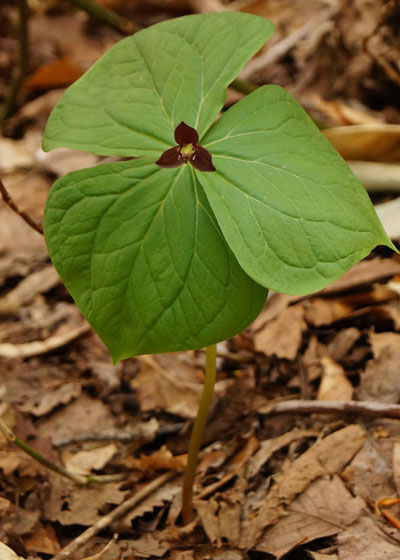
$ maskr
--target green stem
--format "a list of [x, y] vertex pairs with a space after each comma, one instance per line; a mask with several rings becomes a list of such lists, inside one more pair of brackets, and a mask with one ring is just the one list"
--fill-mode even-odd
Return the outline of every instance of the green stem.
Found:
[[121, 16], [115, 12], [101, 6], [92, 0], [68, 0], [68, 1], [89, 14], [103, 21], [125, 33], [131, 34], [137, 31], [138, 27], [130, 20]]
[[205, 380], [200, 403], [195, 422], [193, 427], [189, 445], [188, 460], [184, 475], [183, 484], [182, 509], [183, 519], [183, 524], [187, 525], [192, 519], [193, 514], [192, 507], [193, 487], [196, 470], [198, 462], [198, 456], [203, 437], [204, 430], [208, 415], [209, 408], [212, 400], [216, 376], [216, 344], [206, 348], [206, 359]]
[[[61, 465], [54, 463], [35, 450], [13, 433], [0, 417], [0, 431], [9, 442], [14, 444], [31, 457], [38, 462], [54, 472], [73, 481], [75, 483], [81, 486], [96, 482], [103, 482], [100, 477], [79, 475], [79, 474], [71, 472]], [[111, 480], [106, 475], [106, 480], [103, 481], [108, 482]]]
[[256, 84], [248, 80], [245, 80], [237, 78], [228, 86], [243, 94], [247, 95], [255, 91], [258, 87]]

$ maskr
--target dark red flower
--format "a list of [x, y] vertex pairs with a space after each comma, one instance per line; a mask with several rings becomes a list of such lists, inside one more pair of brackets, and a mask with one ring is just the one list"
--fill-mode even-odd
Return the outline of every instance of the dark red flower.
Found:
[[199, 138], [197, 131], [182, 121], [176, 128], [174, 132], [174, 137], [177, 145], [163, 152], [159, 159], [155, 163], [159, 166], [165, 168], [172, 168], [177, 167], [182, 164], [190, 162], [193, 166], [200, 171], [212, 172], [216, 170], [212, 162], [212, 157], [210, 152], [198, 144]]

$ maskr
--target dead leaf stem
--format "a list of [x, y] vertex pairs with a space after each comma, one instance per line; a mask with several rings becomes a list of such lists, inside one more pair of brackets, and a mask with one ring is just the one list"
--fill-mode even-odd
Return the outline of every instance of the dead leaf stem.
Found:
[[8, 192], [1, 179], [0, 180], [0, 190], [2, 197], [4, 201], [9, 207], [13, 211], [18, 215], [32, 228], [37, 232], [43, 235], [43, 227], [38, 223], [27, 213], [19, 208], [12, 198]]
[[114, 521], [130, 511], [147, 497], [154, 492], [177, 474], [175, 471], [169, 471], [152, 481], [127, 500], [118, 506], [108, 514], [101, 518], [93, 525], [74, 540], [56, 555], [51, 560], [67, 560], [82, 546], [101, 531], [110, 526]]

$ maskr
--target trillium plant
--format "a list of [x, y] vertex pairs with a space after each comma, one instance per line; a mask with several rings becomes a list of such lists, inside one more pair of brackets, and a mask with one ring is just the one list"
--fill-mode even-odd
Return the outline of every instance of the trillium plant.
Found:
[[186, 523], [191, 517], [191, 493], [198, 452], [214, 384], [216, 343], [231, 337], [246, 328], [262, 309], [269, 289], [292, 294], [305, 294], [324, 288], [380, 244], [392, 247], [361, 184], [293, 97], [279, 86], [263, 85], [220, 116], [228, 86], [251, 56], [259, 50], [274, 30], [269, 20], [248, 14], [231, 12], [188, 16], [157, 24], [120, 41], [64, 93], [47, 122], [43, 143], [46, 151], [60, 146], [128, 159], [70, 173], [55, 181], [46, 204], [44, 226], [49, 252], [58, 272], [83, 313], [108, 348], [115, 362], [139, 354], [206, 348], [206, 370], [203, 396], [191, 438], [183, 495], [183, 518]]

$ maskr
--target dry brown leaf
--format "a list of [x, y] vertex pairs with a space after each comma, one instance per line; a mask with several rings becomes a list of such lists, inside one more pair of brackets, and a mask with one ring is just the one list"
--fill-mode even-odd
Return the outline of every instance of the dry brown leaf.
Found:
[[57, 410], [48, 417], [41, 420], [37, 427], [39, 434], [46, 438], [50, 433], [53, 440], [58, 440], [68, 438], [72, 436], [84, 433], [102, 432], [115, 427], [115, 421], [110, 412], [109, 408], [99, 400], [93, 399], [84, 394], [82, 395], [66, 407]]
[[378, 333], [370, 332], [369, 338], [374, 356], [372, 360], [368, 361], [366, 368], [361, 375], [361, 379], [357, 394], [359, 400], [374, 400], [389, 403], [397, 403], [400, 398], [400, 386], [398, 382], [399, 376], [400, 350], [400, 334], [389, 332]]
[[339, 560], [338, 556], [335, 554], [325, 554], [317, 552], [312, 551], [308, 551], [308, 553], [310, 556], [312, 560]]
[[37, 89], [41, 90], [50, 89], [67, 86], [71, 84], [79, 78], [83, 74], [83, 70], [77, 66], [74, 62], [67, 57], [62, 57], [40, 67], [25, 80], [24, 87], [30, 89]]
[[1, 559], [4, 560], [25, 560], [20, 556], [19, 556], [10, 548], [4, 544], [0, 542], [0, 551]]
[[0, 344], [0, 356], [9, 359], [14, 359], [19, 358], [24, 359], [40, 355], [52, 351], [68, 344], [91, 330], [91, 326], [87, 324], [83, 324], [64, 333], [52, 336], [42, 341], [38, 341], [20, 344], [4, 343]]
[[168, 503], [172, 502], [175, 497], [181, 493], [182, 489], [182, 481], [178, 477], [173, 480], [169, 481], [150, 495], [137, 506], [135, 506], [134, 511], [130, 512], [121, 518], [115, 521], [112, 525], [112, 530], [118, 533], [123, 533], [132, 529], [132, 521], [154, 511], [155, 508], [159, 508]]
[[381, 531], [369, 517], [364, 516], [338, 535], [337, 540], [340, 560], [361, 560], [365, 559], [372, 560], [395, 560], [399, 558], [399, 544], [392, 541]]
[[330, 356], [333, 360], [338, 361], [344, 359], [357, 341], [360, 338], [361, 334], [360, 330], [355, 327], [348, 327], [340, 330], [328, 344], [328, 352]]
[[127, 491], [120, 489], [121, 483], [109, 483], [100, 487], [96, 485], [89, 487], [78, 487], [72, 483], [56, 475], [51, 475], [50, 480], [51, 484], [50, 488], [40, 490], [44, 508], [44, 518], [49, 521], [56, 521], [64, 525], [75, 525], [90, 526], [98, 520], [109, 509], [110, 505], [119, 505], [127, 495]]
[[181, 471], [185, 468], [187, 461], [187, 455], [174, 456], [168, 448], [164, 445], [150, 455], [142, 455], [138, 458], [129, 456], [119, 461], [119, 463], [130, 469], [137, 469], [146, 472], [152, 472], [162, 470], [176, 470]]
[[[400, 239], [400, 222], [399, 218], [400, 208], [400, 197], [395, 199], [375, 206], [376, 212], [386, 232], [391, 239]], [[390, 185], [386, 182], [386, 191], [395, 190]], [[400, 166], [400, 164], [398, 167], [397, 177], [400, 184]], [[399, 186], [396, 190], [400, 190], [400, 185]]]
[[393, 476], [394, 481], [396, 485], [397, 493], [397, 495], [400, 495], [400, 444], [399, 442], [395, 442], [393, 446], [392, 462]]
[[[357, 452], [363, 444], [366, 436], [364, 431], [359, 425], [350, 425], [330, 435], [318, 442], [304, 453], [289, 466], [285, 471], [278, 474], [274, 485], [263, 501], [255, 519], [248, 523], [246, 529], [242, 534], [241, 548], [252, 548], [258, 541], [264, 529], [278, 520], [282, 514], [284, 505], [288, 505], [315, 480], [319, 477], [328, 474], [332, 475], [341, 471]], [[340, 449], [341, 453], [336, 452]]]
[[55, 531], [52, 525], [46, 525], [38, 528], [34, 531], [32, 535], [23, 539], [24, 544], [27, 551], [32, 552], [36, 552], [49, 555], [54, 555], [60, 551], [60, 545]]
[[32, 273], [21, 281], [16, 287], [5, 295], [0, 301], [0, 313], [13, 313], [21, 306], [31, 302], [39, 294], [44, 293], [57, 285], [60, 281], [58, 274], [51, 264], [36, 272]]
[[246, 473], [247, 478], [251, 478], [256, 475], [264, 464], [269, 461], [273, 454], [294, 441], [298, 441], [300, 439], [317, 436], [317, 432], [310, 430], [301, 430], [296, 428], [280, 436], [260, 442], [260, 449], [250, 458]]
[[384, 161], [395, 161], [400, 159], [400, 125], [382, 123], [380, 124], [369, 124], [330, 128], [323, 131], [324, 134], [344, 159], [349, 160]]
[[24, 401], [16, 406], [19, 411], [30, 413], [38, 417], [46, 415], [52, 410], [61, 404], [65, 405], [80, 396], [82, 390], [80, 382], [72, 381], [50, 391], [46, 391], [42, 389], [37, 391], [33, 391], [29, 396], [25, 397]]
[[228, 490], [207, 500], [195, 500], [194, 505], [199, 515], [203, 527], [210, 542], [218, 548], [227, 543], [233, 547], [239, 546], [242, 507], [247, 483], [245, 477], [239, 477], [234, 486]]
[[387, 259], [379, 257], [361, 261], [351, 268], [347, 273], [324, 289], [321, 293], [325, 294], [339, 292], [375, 282], [400, 274], [400, 257], [394, 254], [391, 258]]
[[265, 552], [281, 557], [298, 546], [319, 538], [335, 535], [355, 521], [361, 514], [365, 504], [362, 499], [352, 496], [338, 476], [322, 477], [313, 482], [288, 508], [288, 515], [280, 519], [276, 525], [264, 533], [256, 547], [257, 550]]
[[354, 494], [369, 502], [374, 502], [384, 496], [388, 496], [392, 495], [394, 490], [391, 481], [391, 473], [390, 469], [378, 447], [378, 443], [370, 440], [367, 440], [361, 449], [355, 456], [346, 470], [346, 474]]
[[322, 372], [322, 376], [318, 391], [317, 398], [318, 400], [345, 401], [352, 399], [353, 391], [353, 387], [346, 375], [343, 368], [335, 361], [328, 357], [321, 358]]
[[264, 352], [267, 355], [273, 355], [283, 359], [294, 360], [301, 344], [303, 332], [306, 326], [304, 318], [304, 304], [300, 303], [288, 307], [279, 313], [279, 315], [268, 322], [265, 327], [254, 335], [254, 342], [256, 350]]
[[62, 454], [62, 458], [65, 466], [69, 471], [83, 475], [89, 475], [91, 472], [101, 470], [110, 461], [117, 451], [117, 446], [113, 443], [93, 449], [78, 451], [77, 453], [73, 454], [67, 451]]
[[[57, 148], [48, 153], [41, 151], [36, 154], [37, 164], [42, 170], [49, 171], [59, 176], [61, 176], [70, 172], [80, 170], [80, 169], [92, 167], [100, 163], [100, 158], [93, 154], [86, 152], [78, 152], [74, 150], [66, 148]], [[110, 157], [106, 159], [109, 161]]]
[[180, 371], [165, 370], [156, 362], [155, 358], [149, 357], [141, 357], [140, 360], [142, 365], [141, 370], [132, 382], [132, 387], [136, 389], [141, 410], [145, 412], [157, 409], [162, 409], [172, 414], [175, 414], [185, 418], [194, 418], [196, 414], [198, 407], [202, 390], [202, 384], [196, 381], [202, 373], [192, 367], [189, 373], [192, 380], [188, 380], [188, 372], [184, 371], [184, 376], [179, 375]]

